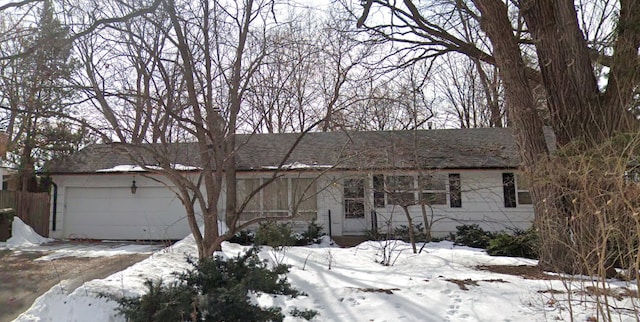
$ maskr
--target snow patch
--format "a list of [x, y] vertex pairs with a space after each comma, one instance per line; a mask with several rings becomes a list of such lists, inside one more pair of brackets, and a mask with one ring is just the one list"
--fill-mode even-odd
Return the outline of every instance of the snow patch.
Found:
[[37, 246], [41, 244], [53, 241], [53, 239], [43, 237], [36, 233], [33, 228], [25, 224], [19, 217], [15, 216], [13, 220], [12, 227], [12, 237], [7, 240], [6, 244], [9, 248], [29, 246]]
[[305, 163], [297, 162], [298, 161], [291, 163], [282, 165], [282, 167], [274, 166], [267, 166], [261, 167], [264, 169], [275, 170], [279, 169], [286, 170], [310, 169], [326, 169], [334, 167], [331, 165], [306, 164]]
[[[145, 172], [149, 170], [161, 170], [164, 168], [157, 166], [151, 165], [147, 165], [144, 167], [136, 165], [118, 165], [111, 168], [105, 169], [100, 169], [95, 171], [102, 173], [121, 172]], [[200, 167], [191, 166], [179, 164], [171, 164], [171, 169], [180, 171], [184, 171], [201, 170]]]

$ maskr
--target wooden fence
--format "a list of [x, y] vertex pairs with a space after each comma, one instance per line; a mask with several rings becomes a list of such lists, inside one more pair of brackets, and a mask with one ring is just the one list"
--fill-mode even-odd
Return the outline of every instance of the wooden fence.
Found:
[[5, 208], [13, 208], [15, 211], [15, 215], [19, 217], [25, 223], [33, 228], [35, 232], [45, 237], [49, 236], [50, 197], [48, 193], [37, 193], [18, 191], [0, 191], [0, 209]]

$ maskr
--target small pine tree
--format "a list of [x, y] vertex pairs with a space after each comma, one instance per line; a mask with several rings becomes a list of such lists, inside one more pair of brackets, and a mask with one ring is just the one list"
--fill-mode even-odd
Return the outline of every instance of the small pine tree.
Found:
[[[293, 288], [282, 275], [289, 271], [285, 264], [269, 269], [264, 261], [260, 260], [257, 255], [258, 250], [254, 247], [244, 254], [225, 261], [221, 257], [203, 259], [197, 262], [187, 259], [194, 268], [177, 275], [179, 281], [169, 284], [160, 282], [146, 281], [147, 293], [139, 297], [127, 298], [115, 298], [119, 305], [118, 312], [132, 322], [143, 321], [182, 321], [186, 320], [205, 321], [282, 321], [284, 316], [278, 307], [264, 308], [250, 302], [249, 293], [263, 293], [285, 295], [295, 297], [302, 294]], [[307, 310], [301, 312], [306, 316], [315, 316], [318, 312]]]

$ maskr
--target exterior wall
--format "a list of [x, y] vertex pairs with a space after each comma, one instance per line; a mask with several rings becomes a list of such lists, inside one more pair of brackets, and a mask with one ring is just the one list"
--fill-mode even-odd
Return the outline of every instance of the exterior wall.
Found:
[[[459, 173], [461, 177], [462, 207], [458, 208], [452, 208], [448, 205], [434, 205], [426, 208], [428, 217], [433, 219], [432, 232], [434, 236], [446, 236], [450, 232], [456, 232], [456, 226], [466, 224], [477, 224], [484, 229], [490, 231], [498, 231], [514, 229], [528, 229], [534, 220], [533, 205], [518, 205], [514, 208], [505, 208], [503, 192], [502, 173], [514, 171], [506, 170], [452, 170], [444, 173]], [[393, 227], [401, 225], [407, 225], [408, 221], [402, 208], [398, 206], [388, 206], [384, 208], [376, 208], [378, 226], [381, 230], [387, 221], [391, 222]], [[421, 205], [408, 207], [414, 224], [424, 223]]]
[[323, 225], [325, 233], [335, 236], [343, 236], [343, 197], [342, 186], [336, 183], [340, 180], [340, 176], [336, 174], [329, 174], [322, 177], [319, 181], [319, 185], [320, 187], [318, 197], [318, 222]]
[[[125, 239], [181, 239], [190, 233], [186, 219], [186, 213], [183, 206], [173, 193], [161, 183], [136, 173], [119, 173], [117, 174], [82, 175], [60, 175], [51, 177], [57, 185], [57, 202], [50, 218], [50, 237], [57, 238]], [[131, 193], [131, 185], [135, 177], [137, 188], [136, 194]], [[201, 217], [201, 212], [196, 209], [196, 217]], [[80, 228], [91, 224], [96, 226]]]
[[[124, 238], [114, 233], [120, 228], [128, 231], [124, 236], [136, 236], [135, 239], [175, 239], [185, 237], [189, 232], [184, 209], [176, 198], [173, 203], [168, 200], [167, 188], [158, 182], [134, 173], [110, 173], [95, 175], [60, 175], [52, 177], [58, 188], [55, 221], [50, 223], [51, 231], [50, 236], [55, 238], [84, 237], [82, 236], [68, 236], [73, 230], [71, 226], [85, 219], [97, 225], [104, 225], [104, 236], [97, 237], [105, 239]], [[394, 227], [408, 224], [402, 207], [390, 205], [381, 208], [373, 207], [372, 173], [355, 172], [343, 173], [333, 172], [322, 176], [316, 180], [317, 212], [317, 222], [324, 227], [325, 232], [335, 236], [362, 234], [365, 230], [372, 229], [375, 223], [373, 213], [377, 222], [377, 227], [382, 230], [389, 223]], [[529, 228], [534, 218], [532, 205], [519, 205], [515, 208], [504, 208], [502, 174], [511, 170], [454, 170], [441, 173], [459, 173], [461, 178], [462, 208], [452, 208], [448, 205], [436, 205], [427, 208], [428, 216], [434, 220], [432, 231], [435, 236], [443, 236], [456, 231], [456, 226], [464, 224], [479, 224], [483, 229], [493, 231]], [[358, 176], [366, 178], [365, 215], [358, 223], [359, 231], [345, 229], [349, 220], [344, 218], [343, 179]], [[110, 204], [105, 205], [105, 200], [93, 200], [82, 192], [89, 191], [114, 192], [109, 201], [115, 205], [123, 203], [132, 197], [130, 188], [134, 175], [138, 189], [135, 198], [142, 197], [146, 193], [149, 200], [143, 211], [115, 218], [125, 218], [119, 228], [115, 227], [111, 216], [98, 208], [102, 207], [109, 208]], [[87, 210], [86, 218], [69, 223], [67, 205], [83, 203]], [[414, 224], [423, 223], [422, 207], [418, 205], [408, 207]], [[268, 178], [273, 174], [269, 172], [238, 173], [238, 178]], [[318, 175], [313, 172], [291, 172], [284, 174], [290, 178], [313, 178]], [[157, 224], [157, 229], [166, 229], [168, 217], [173, 219], [170, 234], [160, 233], [151, 234], [151, 226]], [[163, 213], [163, 223], [154, 223], [154, 213]], [[224, 192], [218, 205], [220, 213], [224, 213]], [[405, 174], [415, 176], [415, 172], [393, 172], [394, 175]], [[297, 223], [296, 228], [301, 230], [307, 227], [302, 223]], [[170, 206], [154, 201], [163, 198], [164, 202], [169, 202]], [[70, 197], [83, 200], [69, 200]]]
[[[303, 178], [310, 179], [317, 179], [314, 183], [316, 191], [315, 196], [317, 204], [316, 222], [324, 228], [325, 232], [329, 233], [329, 212], [341, 215], [341, 201], [342, 195], [336, 195], [335, 189], [335, 185], [331, 179], [333, 177], [325, 175], [321, 176], [312, 172], [291, 172], [289, 173], [284, 173], [282, 177], [289, 179]], [[267, 179], [272, 176], [272, 172], [253, 172], [249, 173], [238, 173], [237, 177], [239, 180], [244, 179], [253, 179], [260, 178]], [[301, 231], [307, 228], [307, 221], [294, 218], [292, 221], [294, 229]], [[341, 227], [341, 221], [334, 224]]]
[[[143, 176], [139, 173], [114, 173], [90, 175], [57, 175], [52, 178], [57, 185], [57, 200], [54, 216], [53, 205], [50, 220], [50, 236], [54, 238], [126, 239], [181, 239], [190, 233], [186, 219], [186, 213], [183, 206], [168, 188], [156, 180], [168, 181], [161, 176], [155, 176], [154, 180]], [[318, 200], [317, 222], [326, 228], [329, 224], [327, 206], [321, 201], [328, 198], [326, 187], [330, 182], [320, 179], [315, 182]], [[254, 172], [252, 173], [238, 173], [238, 179], [253, 178], [269, 178], [273, 174], [269, 172]], [[314, 173], [287, 173], [286, 178], [315, 178]], [[219, 212], [224, 219], [225, 199], [225, 186], [218, 204]], [[301, 230], [307, 227], [306, 222], [294, 221], [294, 228]], [[136, 195], [132, 194], [130, 188], [135, 177], [137, 189]], [[147, 200], [144, 206], [134, 204], [136, 199]], [[201, 211], [195, 210], [198, 218], [202, 215]], [[337, 208], [332, 211], [338, 212], [340, 208], [339, 203]], [[79, 228], [90, 225], [95, 227]], [[74, 211], [68, 208], [73, 205]]]

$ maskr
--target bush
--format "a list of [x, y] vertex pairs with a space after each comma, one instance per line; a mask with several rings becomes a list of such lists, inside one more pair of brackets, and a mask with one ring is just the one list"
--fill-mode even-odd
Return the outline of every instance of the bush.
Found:
[[319, 314], [318, 312], [314, 310], [306, 309], [303, 311], [298, 310], [300, 309], [294, 308], [290, 311], [290, 313], [293, 317], [297, 317], [302, 318], [306, 320], [311, 320]]
[[[388, 239], [401, 240], [405, 242], [409, 242], [409, 237], [408, 226], [404, 225], [400, 225], [399, 227], [394, 228], [394, 230], [388, 234], [380, 232], [379, 230], [366, 230], [364, 233], [365, 237], [369, 240], [379, 241]], [[425, 231], [422, 223], [418, 223], [420, 224], [414, 225], [414, 237], [416, 242], [429, 242], [426, 237]], [[430, 241], [438, 241], [443, 239], [432, 238]]]
[[297, 241], [293, 234], [290, 224], [286, 223], [267, 222], [260, 225], [256, 232], [254, 241], [256, 245], [265, 245], [278, 248], [296, 245]]
[[251, 232], [242, 232], [237, 234], [228, 241], [242, 243], [244, 242], [255, 243], [255, 245], [265, 245], [277, 248], [292, 246], [305, 246], [315, 243], [317, 244], [321, 242], [321, 237], [325, 235], [322, 231], [323, 227], [314, 220], [308, 224], [306, 231], [299, 233], [294, 233], [290, 223], [283, 223], [269, 222], [261, 224], [255, 234]]
[[318, 244], [321, 242], [322, 236], [324, 236], [323, 230], [323, 226], [317, 223], [315, 217], [308, 225], [306, 231], [301, 234], [303, 245]]
[[253, 245], [255, 237], [255, 233], [252, 231], [243, 230], [238, 232], [231, 237], [231, 238], [227, 240], [232, 243], [234, 243], [246, 246]]
[[[249, 293], [264, 293], [286, 295], [295, 297], [301, 294], [290, 285], [282, 275], [288, 272], [288, 266], [280, 265], [268, 270], [266, 263], [259, 260], [256, 249], [252, 248], [247, 253], [226, 261], [218, 257], [205, 259], [198, 262], [190, 261], [194, 268], [182, 274], [177, 274], [178, 281], [167, 285], [149, 280], [146, 283], [147, 293], [139, 297], [127, 298], [115, 298], [119, 305], [118, 310], [129, 321], [243, 321], [282, 321], [284, 317], [279, 307], [263, 308], [251, 303]], [[311, 315], [318, 312], [306, 310], [299, 314]]]
[[[369, 230], [365, 230], [364, 232], [364, 236], [365, 236], [367, 240], [376, 241], [380, 241], [388, 239], [387, 234], [383, 233], [382, 234], [379, 230], [375, 230], [371, 229]], [[394, 239], [392, 235], [388, 236], [390, 239]]]
[[[409, 230], [408, 226], [402, 225], [395, 228], [394, 231], [394, 239], [401, 240], [405, 242], [410, 242], [409, 237]], [[426, 234], [425, 234], [423, 225], [424, 224], [420, 223], [414, 226], [414, 236], [415, 242], [427, 242]]]
[[494, 238], [490, 240], [487, 252], [489, 255], [496, 256], [523, 257], [533, 259], [538, 259], [538, 236], [532, 227], [526, 231], [518, 230], [511, 234], [503, 233], [497, 234]]
[[453, 236], [452, 234], [452, 239], [456, 245], [462, 245], [477, 248], [481, 248], [486, 249], [489, 245], [490, 240], [495, 236], [490, 232], [485, 231], [477, 224], [473, 224], [471, 225], [466, 225], [456, 226], [457, 231]]

